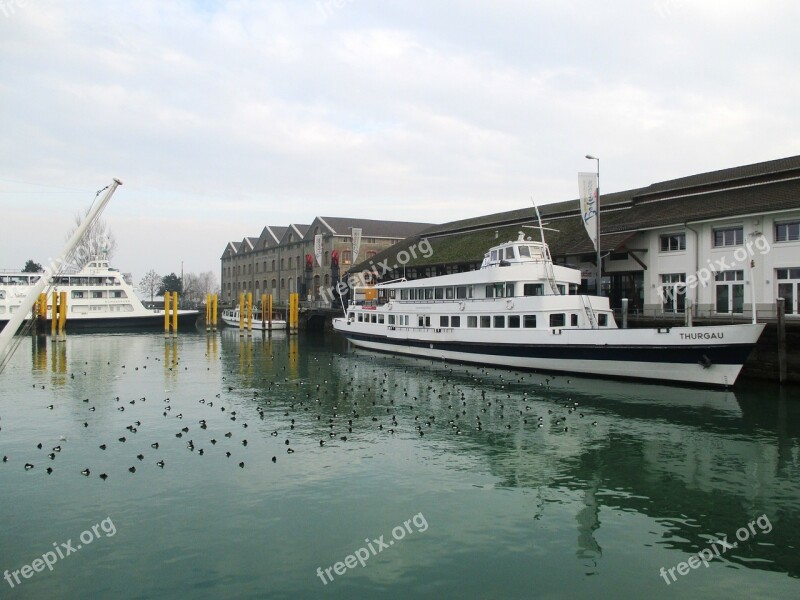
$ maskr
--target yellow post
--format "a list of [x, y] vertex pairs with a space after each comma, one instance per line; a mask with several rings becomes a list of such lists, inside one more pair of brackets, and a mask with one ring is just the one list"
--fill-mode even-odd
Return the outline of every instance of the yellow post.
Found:
[[212, 323], [212, 328], [214, 332], [217, 328], [217, 323], [218, 299], [218, 295], [213, 293]]
[[57, 331], [58, 309], [58, 294], [55, 290], [52, 293], [51, 326], [51, 336], [55, 336]]
[[267, 305], [266, 311], [267, 309], [268, 327], [271, 332], [272, 326], [272, 317], [273, 301], [272, 294], [268, 294]]
[[206, 295], [205, 312], [206, 332], [210, 332], [211, 328], [210, 323], [211, 301], [211, 294], [207, 293]]
[[59, 336], [64, 340], [66, 335], [65, 327], [67, 316], [67, 294], [65, 290], [60, 292], [60, 296], [59, 325]]
[[264, 293], [262, 293], [260, 307], [261, 305], [261, 323], [262, 331], [266, 329], [265, 325], [266, 323], [266, 312], [267, 308], [266, 303], [266, 299], [267, 295]]
[[245, 294], [240, 292], [239, 307], [239, 313], [240, 311], [239, 319], [239, 323], [240, 337], [244, 337], [244, 327], [245, 305]]
[[171, 293], [167, 291], [164, 295], [164, 327], [165, 337], [169, 337], [170, 329], [170, 305]]
[[178, 328], [178, 292], [174, 290], [173, 294], [172, 311], [173, 309], [172, 318], [172, 323], [173, 335], [177, 336]]
[[38, 312], [38, 316], [45, 320], [46, 320], [47, 316], [47, 294], [42, 292], [39, 296]]
[[247, 327], [248, 335], [252, 334], [252, 306], [253, 297], [252, 292], [247, 292]]
[[291, 331], [295, 332], [298, 330], [299, 322], [299, 294], [297, 293], [290, 294], [289, 317], [289, 327]]

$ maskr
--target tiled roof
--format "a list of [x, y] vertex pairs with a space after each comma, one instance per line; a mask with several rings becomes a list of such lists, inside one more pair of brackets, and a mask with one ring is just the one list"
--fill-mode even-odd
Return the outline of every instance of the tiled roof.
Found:
[[429, 223], [406, 222], [338, 217], [322, 216], [318, 218], [328, 225], [332, 233], [340, 235], [349, 235], [352, 228], [362, 228], [362, 236], [371, 237], [397, 238], [401, 239], [415, 234], [433, 225]]

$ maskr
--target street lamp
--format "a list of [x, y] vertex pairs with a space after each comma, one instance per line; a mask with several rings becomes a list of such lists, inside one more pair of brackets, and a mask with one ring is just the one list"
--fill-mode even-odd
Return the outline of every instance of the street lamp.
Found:
[[600, 158], [587, 154], [584, 158], [591, 160], [595, 160], [597, 163], [597, 187], [596, 210], [596, 262], [596, 292], [598, 296], [601, 295], [601, 283], [602, 273], [601, 260], [600, 227]]

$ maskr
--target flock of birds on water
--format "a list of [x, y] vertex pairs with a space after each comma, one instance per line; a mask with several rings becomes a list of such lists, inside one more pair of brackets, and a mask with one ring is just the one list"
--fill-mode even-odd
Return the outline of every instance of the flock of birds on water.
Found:
[[[88, 432], [98, 425], [90, 417], [101, 403], [114, 406], [125, 426], [97, 444], [97, 453], [119, 453], [121, 448], [129, 449], [125, 471], [132, 475], [146, 466], [169, 469], [168, 453], [181, 441], [185, 450], [200, 456], [219, 454], [243, 470], [252, 459], [259, 464], [264, 455], [247, 451], [254, 442], [262, 447], [268, 438], [280, 438], [282, 452], [290, 456], [298, 450], [297, 440], [307, 452], [312, 438], [318, 447], [341, 446], [353, 440], [366, 441], [364, 433], [371, 430], [376, 435], [423, 437], [435, 433], [483, 435], [510, 434], [521, 429], [566, 433], [586, 416], [576, 401], [545, 397], [554, 376], [508, 372], [477, 366], [454, 365], [422, 359], [404, 359], [400, 363], [397, 357], [361, 353], [345, 357], [333, 356], [326, 365], [313, 356], [307, 379], [286, 377], [286, 364], [278, 369], [272, 354], [272, 374], [255, 378], [250, 358], [218, 379], [219, 391], [211, 397], [190, 398], [180, 395], [148, 396], [77, 399], [86, 415], [78, 428]], [[72, 444], [75, 434], [48, 441], [32, 441], [30, 451], [23, 457], [3, 453], [1, 466], [15, 463], [27, 470], [39, 469], [51, 476]], [[85, 477], [96, 476], [103, 480], [119, 473], [98, 456], [99, 469], [90, 463], [77, 471]], [[75, 398], [66, 403], [43, 405], [46, 411], [74, 410]], [[126, 374], [145, 373], [148, 363], [130, 368], [118, 365]], [[47, 393], [47, 385], [33, 383], [33, 400]], [[88, 361], [84, 371], [69, 373], [69, 378], [91, 377]], [[154, 413], [171, 426], [151, 426]], [[323, 378], [335, 374], [337, 365], [342, 374], [335, 383]], [[180, 360], [170, 366], [165, 362], [164, 369], [177, 372]], [[0, 412], [0, 445], [2, 449], [4, 423]], [[271, 463], [277, 463], [279, 454], [272, 447]], [[585, 421], [586, 425], [597, 426], [597, 421]]]

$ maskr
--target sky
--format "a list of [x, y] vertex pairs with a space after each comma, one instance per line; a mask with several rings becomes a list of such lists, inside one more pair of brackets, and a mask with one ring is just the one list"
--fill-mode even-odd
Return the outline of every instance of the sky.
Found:
[[77, 212], [88, 207], [98, 191], [117, 177], [123, 182], [103, 215], [118, 244], [112, 263], [138, 280], [146, 273], [219, 271], [219, 259], [228, 241], [259, 235], [264, 225], [309, 224], [316, 215], [440, 223], [529, 206], [531, 197], [541, 204], [577, 198], [577, 172], [595, 170], [586, 153], [600, 157], [602, 194], [693, 174], [800, 154], [800, 79], [798, 75], [800, 3], [783, 0], [505, 0], [115, 1], [0, 0], [0, 269], [20, 269], [29, 257], [43, 263], [58, 255]]

